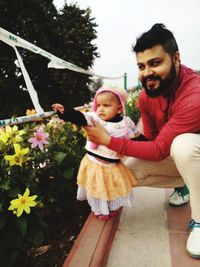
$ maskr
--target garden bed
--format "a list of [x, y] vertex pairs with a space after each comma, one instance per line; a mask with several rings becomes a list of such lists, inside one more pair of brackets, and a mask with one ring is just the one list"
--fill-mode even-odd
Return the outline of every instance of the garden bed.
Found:
[[90, 210], [89, 206], [86, 201], [81, 202], [76, 200], [73, 205], [68, 207], [69, 210], [61, 213], [51, 213], [47, 216], [48, 222], [48, 227], [45, 232], [45, 238], [43, 244], [39, 247], [30, 249], [22, 254], [16, 262], [15, 267], [79, 267], [77, 266], [86, 267], [104, 267], [106, 264], [116, 230], [117, 230], [122, 209], [121, 209], [116, 217], [114, 217], [108, 221], [102, 221], [97, 219]]
[[75, 200], [73, 204], [70, 200], [71, 205], [64, 205], [66, 209], [63, 213], [58, 211], [54, 212], [50, 212], [46, 216], [48, 226], [45, 232], [45, 236], [43, 244], [37, 248], [33, 248], [23, 253], [16, 262], [15, 267], [62, 267], [64, 261], [68, 255], [90, 212], [90, 209], [86, 201], [81, 202]]

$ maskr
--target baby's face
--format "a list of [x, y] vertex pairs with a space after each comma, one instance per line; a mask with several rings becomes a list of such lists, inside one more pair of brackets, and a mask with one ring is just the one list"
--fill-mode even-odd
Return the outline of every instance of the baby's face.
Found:
[[116, 95], [111, 92], [103, 92], [99, 94], [98, 93], [96, 100], [97, 104], [97, 108], [96, 110], [97, 114], [102, 120], [107, 121], [111, 119], [117, 115], [118, 114], [122, 113], [122, 107], [119, 99], [117, 95]]

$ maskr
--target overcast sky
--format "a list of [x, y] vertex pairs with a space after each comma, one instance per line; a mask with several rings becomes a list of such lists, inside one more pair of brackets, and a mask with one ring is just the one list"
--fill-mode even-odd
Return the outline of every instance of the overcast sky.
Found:
[[[181, 56], [181, 62], [189, 67], [200, 70], [200, 0], [150, 0], [79, 0], [75, 1], [71, 0], [67, 0], [68, 4], [73, 3], [77, 3], [80, 8], [85, 8], [89, 7], [92, 11], [92, 15], [98, 25], [97, 30], [97, 39], [95, 43], [98, 47], [98, 51], [100, 54], [100, 58], [96, 60], [92, 70], [97, 74], [110, 77], [117, 77], [127, 73], [128, 88], [134, 86], [137, 82], [137, 68], [134, 54], [131, 50], [131, 46], [135, 43], [136, 38], [145, 31], [150, 29], [154, 23], [164, 23], [174, 34], [178, 44]], [[104, 80], [105, 84], [109, 84], [123, 86], [124, 83], [123, 78], [115, 80]], [[63, 5], [65, 0], [54, 0], [54, 3], [59, 10]]]

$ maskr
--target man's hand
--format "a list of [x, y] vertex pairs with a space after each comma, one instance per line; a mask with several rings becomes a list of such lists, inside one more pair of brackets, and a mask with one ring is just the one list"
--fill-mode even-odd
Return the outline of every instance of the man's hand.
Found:
[[98, 123], [94, 121], [93, 122], [93, 126], [87, 126], [83, 127], [85, 130], [87, 134], [89, 140], [94, 143], [106, 146], [108, 146], [110, 142], [111, 137], [110, 136], [102, 126]]

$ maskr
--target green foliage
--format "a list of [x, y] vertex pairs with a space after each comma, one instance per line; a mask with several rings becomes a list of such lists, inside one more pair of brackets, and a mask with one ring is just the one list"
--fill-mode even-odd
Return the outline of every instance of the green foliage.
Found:
[[[75, 4], [65, 4], [62, 11], [57, 11], [52, 0], [19, 0], [15, 1], [11, 0], [0, 0], [0, 11], [1, 9], [0, 23], [1, 27], [13, 33], [47, 51], [67, 61], [77, 65], [85, 69], [92, 67], [95, 58], [98, 57], [97, 48], [93, 41], [97, 38], [95, 29], [97, 25], [91, 17], [91, 12], [89, 8], [85, 9], [81, 9]], [[65, 105], [74, 106], [79, 106], [90, 101], [90, 92], [89, 88], [90, 78], [88, 75], [82, 74], [65, 69], [60, 70], [56, 69], [47, 68], [48, 60], [40, 55], [31, 52], [25, 49], [18, 48], [19, 52], [23, 59], [24, 63], [39, 97], [40, 104], [46, 111], [50, 108], [52, 103], [59, 102]], [[25, 89], [25, 85], [23, 76], [20, 70], [15, 63], [16, 57], [14, 49], [3, 42], [0, 42], [1, 57], [0, 64], [0, 88], [1, 92], [0, 105], [0, 115], [1, 119], [8, 118], [14, 114], [17, 116], [24, 115], [26, 110], [32, 107], [31, 100], [28, 93]]]
[[[65, 123], [54, 116], [51, 120], [24, 124], [18, 127], [12, 126], [2, 128], [0, 132], [0, 193], [0, 212], [1, 216], [0, 225], [0, 262], [2, 266], [12, 266], [22, 251], [37, 246], [42, 243], [45, 229], [47, 228], [46, 217], [49, 212], [56, 214], [56, 210], [62, 210], [62, 204], [69, 200], [69, 195], [74, 202], [76, 191], [76, 176], [80, 160], [85, 152], [84, 150], [85, 138], [82, 131], [69, 123]], [[27, 187], [30, 191], [30, 197], [36, 195], [36, 206], [30, 208], [30, 213], [28, 214], [24, 211], [21, 216], [17, 217], [16, 212], [8, 209], [12, 200], [17, 199], [19, 195], [23, 195]], [[42, 151], [38, 146], [32, 147], [29, 139], [35, 136], [34, 134], [41, 126], [44, 134], [50, 134], [46, 138], [47, 144], [43, 144]], [[18, 157], [14, 158], [14, 165], [5, 156], [14, 154], [13, 144], [17, 143], [23, 148], [29, 148], [29, 152], [23, 156], [21, 167], [19, 164]]]
[[91, 83], [90, 84], [90, 88], [92, 95], [92, 100], [94, 97], [96, 92], [103, 84], [103, 80], [100, 78], [96, 78], [98, 79], [93, 79]]

